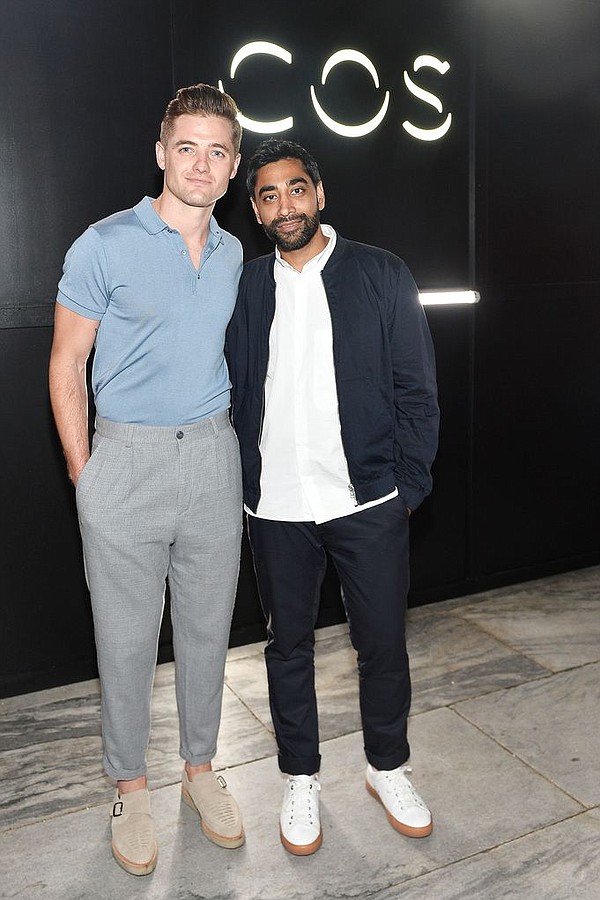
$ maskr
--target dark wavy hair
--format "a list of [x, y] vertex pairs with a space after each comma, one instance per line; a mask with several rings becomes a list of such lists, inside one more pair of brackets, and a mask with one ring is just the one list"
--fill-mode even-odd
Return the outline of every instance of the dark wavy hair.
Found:
[[317, 163], [310, 153], [300, 145], [291, 141], [274, 138], [268, 138], [258, 146], [249, 161], [246, 180], [246, 186], [251, 198], [253, 198], [255, 189], [258, 171], [263, 167], [271, 163], [286, 159], [296, 159], [301, 162], [306, 173], [316, 187], [321, 180]]

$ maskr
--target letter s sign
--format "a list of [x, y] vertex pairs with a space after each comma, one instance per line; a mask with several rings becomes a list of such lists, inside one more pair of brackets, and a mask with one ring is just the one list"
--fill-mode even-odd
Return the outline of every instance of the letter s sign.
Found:
[[[453, 117], [449, 112], [445, 120], [439, 127], [431, 129], [418, 128], [407, 120], [402, 123], [404, 128], [409, 134], [417, 139], [425, 141], [432, 141], [439, 140], [449, 131]], [[432, 106], [441, 114], [443, 109], [442, 103], [437, 96], [418, 87], [412, 80], [406, 71], [404, 71], [404, 82], [409, 91], [419, 99]], [[445, 75], [451, 66], [447, 61], [442, 62], [432, 55], [421, 55], [413, 62], [413, 69], [415, 73], [423, 67], [431, 67], [438, 71], [441, 75]]]

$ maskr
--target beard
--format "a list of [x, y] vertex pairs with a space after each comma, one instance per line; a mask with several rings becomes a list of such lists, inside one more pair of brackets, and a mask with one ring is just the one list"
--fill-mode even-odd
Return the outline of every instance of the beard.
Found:
[[[317, 232], [320, 226], [320, 215], [318, 209], [315, 214], [310, 216], [305, 214], [287, 218], [282, 217], [278, 219], [274, 219], [269, 225], [263, 224], [263, 228], [268, 237], [275, 243], [280, 250], [287, 251], [293, 251], [301, 249], [309, 243]], [[279, 232], [278, 229], [283, 223], [296, 222], [300, 223], [301, 228], [294, 233], [288, 234]]]

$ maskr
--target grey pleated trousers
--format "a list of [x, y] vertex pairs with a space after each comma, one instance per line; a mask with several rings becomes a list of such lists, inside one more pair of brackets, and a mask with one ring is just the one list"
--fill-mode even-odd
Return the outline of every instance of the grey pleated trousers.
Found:
[[118, 781], [136, 778], [146, 773], [146, 755], [150, 731], [150, 705], [166, 579], [170, 588], [181, 756], [195, 766], [211, 761], [215, 754], [221, 711], [224, 668], [239, 568], [242, 515], [241, 478], [238, 444], [226, 411], [190, 426], [152, 427], [115, 423], [98, 417], [90, 460], [80, 476], [76, 493], [87, 580], [91, 596], [102, 696], [102, 721], [105, 771]]

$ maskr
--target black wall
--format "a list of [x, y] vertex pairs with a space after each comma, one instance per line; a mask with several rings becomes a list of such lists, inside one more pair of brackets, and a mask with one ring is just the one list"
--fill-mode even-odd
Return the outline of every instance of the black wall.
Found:
[[[292, 137], [312, 148], [320, 163], [328, 201], [324, 218], [347, 236], [388, 247], [405, 258], [422, 288], [474, 287], [482, 293], [477, 307], [428, 307], [428, 315], [436, 347], [443, 418], [434, 492], [412, 521], [412, 603], [417, 604], [600, 561], [600, 436], [598, 341], [600, 330], [599, 194], [600, 112], [600, 4], [594, 0], [410, 0], [374, 4], [372, 12], [358, 1], [285, 4], [237, 0], [227, 17], [191, 0], [53, 0], [4, 0], [0, 33], [0, 395], [2, 555], [0, 693], [7, 695], [95, 675], [93, 636], [73, 499], [50, 415], [46, 384], [53, 301], [65, 250], [87, 224], [161, 189], [152, 151], [162, 110], [176, 87], [196, 81], [223, 82], [247, 115], [270, 120], [294, 114]], [[252, 219], [240, 176], [216, 210], [219, 222], [242, 238], [248, 258], [270, 249]], [[246, 544], [231, 643], [260, 639], [264, 633]], [[316, 117], [310, 98], [311, 83], [331, 115], [350, 124], [371, 118], [389, 89], [389, 111], [377, 130], [359, 139], [337, 136]], [[292, 66], [266, 56], [245, 60], [232, 80], [228, 68], [237, 49], [252, 40], [269, 40], [292, 52]], [[343, 46], [360, 50], [377, 66], [379, 90], [359, 65], [339, 65], [322, 87], [320, 77], [325, 60]], [[440, 142], [417, 142], [400, 126], [407, 119], [427, 129], [439, 125], [449, 110], [453, 127]], [[335, 577], [330, 572], [323, 593], [321, 624], [341, 620]], [[413, 97], [404, 85], [403, 70], [443, 101], [443, 116]], [[447, 75], [411, 68], [414, 59], [425, 52], [452, 63]], [[242, 151], [248, 156], [261, 137], [246, 131]], [[161, 637], [161, 658], [170, 658], [169, 621]]]

